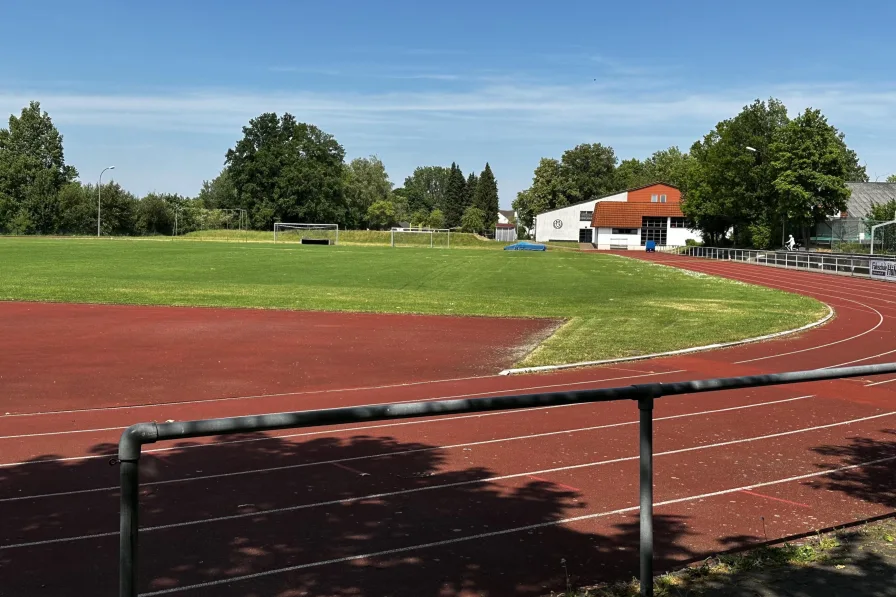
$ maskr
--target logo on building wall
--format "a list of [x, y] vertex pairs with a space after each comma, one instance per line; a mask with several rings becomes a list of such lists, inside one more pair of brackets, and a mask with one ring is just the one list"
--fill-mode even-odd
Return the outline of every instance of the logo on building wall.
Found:
[[563, 225], [563, 223], [561, 219], [557, 219], [553, 221], [553, 227], [556, 229], [561, 229]]

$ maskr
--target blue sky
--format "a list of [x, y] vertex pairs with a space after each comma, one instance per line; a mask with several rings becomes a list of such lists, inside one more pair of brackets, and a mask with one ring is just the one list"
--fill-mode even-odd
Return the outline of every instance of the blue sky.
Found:
[[88, 0], [4, 1], [4, 34], [0, 40], [0, 114], [16, 113], [31, 99], [39, 100], [65, 136], [66, 159], [78, 168], [83, 181], [94, 181], [103, 167], [115, 164], [114, 179], [139, 195], [154, 190], [192, 195], [221, 169], [225, 152], [241, 136], [241, 127], [263, 111], [288, 112], [333, 134], [351, 157], [378, 154], [398, 187], [415, 166], [460, 164], [465, 173], [491, 163], [498, 179], [502, 206], [509, 206], [516, 192], [528, 186], [539, 157], [559, 157], [565, 149], [588, 141], [614, 146], [619, 158], [642, 157], [674, 144], [687, 149], [695, 139], [757, 97], [779, 96], [794, 114], [808, 106], [821, 108], [867, 165], [872, 180], [896, 172], [896, 40], [888, 31], [896, 16], [896, 2], [886, 0], [857, 2], [762, 0], [734, 3], [714, 1], [568, 2], [340, 2], [195, 0], [139, 2]]

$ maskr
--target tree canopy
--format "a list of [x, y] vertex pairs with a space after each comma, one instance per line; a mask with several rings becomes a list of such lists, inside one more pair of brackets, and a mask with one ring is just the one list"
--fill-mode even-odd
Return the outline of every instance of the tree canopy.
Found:
[[379, 201], [386, 201], [390, 198], [393, 186], [390, 181], [383, 162], [375, 156], [367, 158], [357, 158], [351, 161], [346, 167], [346, 178], [345, 189], [347, 205], [347, 211], [344, 226], [348, 228], [364, 228], [367, 224], [366, 214], [370, 206]]
[[343, 168], [344, 150], [334, 138], [313, 125], [298, 122], [289, 112], [280, 117], [273, 113], [265, 113], [251, 120], [248, 126], [243, 127], [243, 137], [226, 155], [226, 164], [235, 188], [238, 202], [246, 209], [254, 226], [265, 229], [271, 228], [275, 221], [293, 222], [344, 223], [347, 215]]
[[32, 101], [28, 107], [22, 109], [20, 116], [10, 115], [7, 129], [0, 129], [0, 230], [18, 233], [56, 233], [61, 223], [59, 200], [60, 193], [65, 186], [76, 179], [78, 174], [75, 168], [65, 163], [63, 147], [63, 137], [53, 124], [49, 114], [41, 111], [39, 102]]
[[490, 230], [494, 228], [497, 223], [498, 217], [498, 210], [500, 209], [497, 183], [493, 173], [489, 164], [487, 162], [478, 179], [473, 197], [472, 205], [480, 210], [484, 215], [484, 223], [483, 230]]

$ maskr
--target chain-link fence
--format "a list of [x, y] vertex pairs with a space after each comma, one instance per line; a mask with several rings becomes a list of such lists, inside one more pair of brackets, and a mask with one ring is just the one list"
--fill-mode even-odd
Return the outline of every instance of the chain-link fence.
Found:
[[[872, 246], [872, 228], [879, 224], [884, 224], [888, 222], [861, 218], [834, 218], [818, 224], [813, 235], [810, 240], [813, 247], [827, 249], [835, 253], [870, 253]], [[896, 254], [896, 224], [878, 227], [874, 234], [874, 254]]]

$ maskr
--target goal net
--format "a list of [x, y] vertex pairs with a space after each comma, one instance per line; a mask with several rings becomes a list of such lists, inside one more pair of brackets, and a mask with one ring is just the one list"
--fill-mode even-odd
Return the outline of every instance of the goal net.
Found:
[[392, 247], [417, 247], [440, 248], [450, 248], [450, 229], [410, 228], [391, 228], [390, 243]]
[[870, 242], [870, 254], [876, 255], [896, 254], [896, 220], [888, 222], [873, 222], [870, 228], [869, 240]]
[[249, 224], [247, 210], [235, 208], [208, 208], [185, 206], [175, 210], [174, 236], [181, 236], [189, 234], [200, 239], [207, 238], [232, 238], [246, 241]]
[[304, 244], [338, 244], [339, 230], [338, 224], [294, 223], [285, 223], [279, 222], [274, 224], [274, 241], [298, 242]]

